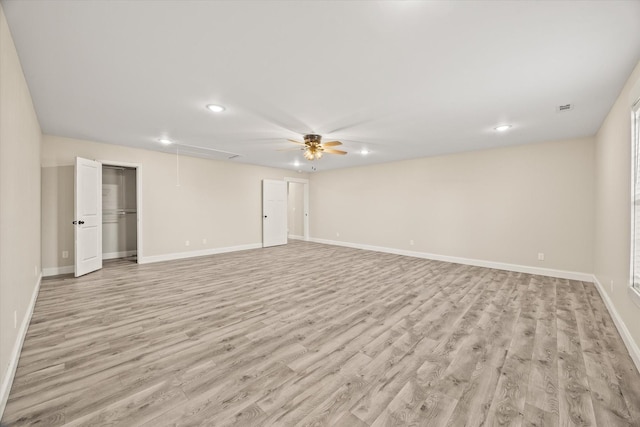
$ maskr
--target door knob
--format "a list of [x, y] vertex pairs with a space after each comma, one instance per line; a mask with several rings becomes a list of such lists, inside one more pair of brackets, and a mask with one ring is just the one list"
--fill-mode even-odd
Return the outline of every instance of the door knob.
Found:
[[82, 225], [82, 224], [86, 223], [85, 222], [81, 220], [77, 222], [79, 223], [78, 224]]
[[267, 215], [264, 215], [264, 218], [267, 218]]

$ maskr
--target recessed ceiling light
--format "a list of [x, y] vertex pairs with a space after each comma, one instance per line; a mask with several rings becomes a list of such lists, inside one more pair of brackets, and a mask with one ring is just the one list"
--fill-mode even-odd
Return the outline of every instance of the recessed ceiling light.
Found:
[[360, 154], [365, 155], [369, 154], [369, 151], [366, 149], [362, 149], [360, 152]]
[[512, 127], [511, 125], [508, 125], [504, 124], [506, 125], [501, 125], [494, 128], [495, 130], [499, 132], [503, 132], [506, 131]]
[[217, 113], [225, 111], [225, 107], [218, 105], [214, 104], [210, 104], [206, 106], [207, 109], [213, 112]]
[[174, 142], [166, 138], [162, 138], [158, 140], [159, 142], [163, 144], [168, 145], [173, 143]]
[[300, 167], [300, 162], [296, 160], [294, 163], [294, 166], [298, 167], [299, 165]]

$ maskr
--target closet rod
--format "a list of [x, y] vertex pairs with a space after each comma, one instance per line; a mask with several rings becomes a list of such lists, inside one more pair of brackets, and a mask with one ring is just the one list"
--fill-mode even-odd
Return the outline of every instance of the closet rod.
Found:
[[124, 170], [134, 170], [134, 168], [129, 168], [117, 166], [106, 165], [102, 165], [102, 167], [107, 169]]

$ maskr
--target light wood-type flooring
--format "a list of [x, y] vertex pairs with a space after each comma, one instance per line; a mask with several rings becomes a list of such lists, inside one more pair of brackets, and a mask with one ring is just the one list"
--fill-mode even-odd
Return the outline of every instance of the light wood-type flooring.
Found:
[[437, 426], [640, 426], [640, 378], [594, 284], [296, 241], [285, 246], [146, 265], [122, 261], [108, 263], [103, 270], [80, 278], [55, 278], [43, 282], [4, 416], [2, 425], [77, 426], [245, 425], [250, 426], [332, 425], [353, 427], [410, 425]]

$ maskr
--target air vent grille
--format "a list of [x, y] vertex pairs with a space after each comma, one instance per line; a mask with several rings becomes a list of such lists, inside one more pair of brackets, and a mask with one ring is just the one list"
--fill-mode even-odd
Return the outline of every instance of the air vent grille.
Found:
[[560, 105], [557, 107], [557, 111], [560, 112], [564, 112], [568, 111], [573, 110], [574, 107], [573, 104], [563, 104], [565, 105]]

